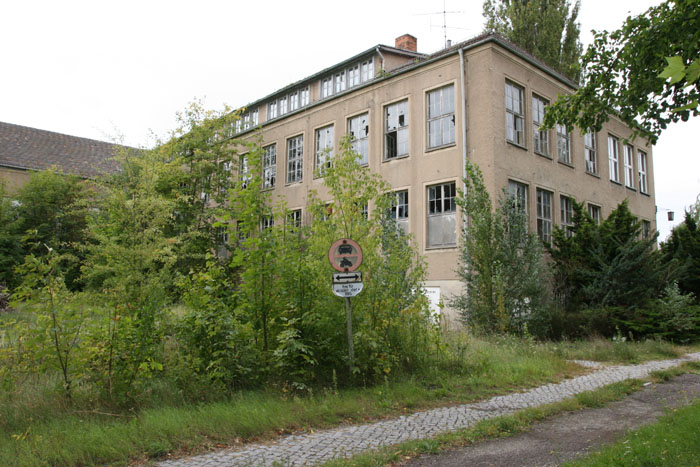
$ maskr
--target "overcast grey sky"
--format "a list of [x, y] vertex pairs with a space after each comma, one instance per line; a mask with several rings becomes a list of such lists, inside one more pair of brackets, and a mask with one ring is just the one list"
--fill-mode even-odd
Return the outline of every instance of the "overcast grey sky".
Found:
[[[406, 0], [399, 2], [356, 0], [352, 2], [306, 1], [175, 1], [24, 0], [3, 2], [0, 12], [0, 42], [3, 46], [0, 84], [0, 121], [102, 140], [122, 139], [125, 144], [150, 148], [153, 134], [164, 137], [175, 124], [174, 115], [194, 99], [203, 99], [208, 108], [238, 107], [380, 43], [393, 46], [394, 38], [408, 32], [418, 38], [418, 51], [430, 53], [443, 47], [443, 0]], [[700, 132], [700, 118], [669, 128], [654, 149], [655, 192], [659, 210], [657, 221], [662, 240], [700, 193], [700, 157], [696, 141]], [[583, 44], [590, 42], [589, 30], [616, 29], [628, 14], [637, 14], [660, 1], [640, 0], [583, 0], [580, 17]], [[446, 17], [448, 38], [457, 42], [481, 33], [483, 27], [482, 0], [445, 0]], [[676, 212], [676, 222], [668, 223], [665, 208]]]

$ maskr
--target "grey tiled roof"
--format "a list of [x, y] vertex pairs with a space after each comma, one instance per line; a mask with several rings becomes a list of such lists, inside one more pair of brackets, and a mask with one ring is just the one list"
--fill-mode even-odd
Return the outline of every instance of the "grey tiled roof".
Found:
[[114, 172], [117, 168], [117, 164], [112, 159], [117, 151], [124, 146], [17, 125], [0, 122], [0, 166], [29, 170], [41, 170], [54, 166], [65, 173], [69, 173], [85, 177], [94, 177], [104, 172]]

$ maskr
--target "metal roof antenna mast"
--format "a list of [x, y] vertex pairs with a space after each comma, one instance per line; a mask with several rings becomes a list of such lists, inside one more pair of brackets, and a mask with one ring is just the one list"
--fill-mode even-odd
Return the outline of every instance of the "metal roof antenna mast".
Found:
[[[427, 15], [431, 16], [438, 15], [442, 15], [443, 21], [442, 26], [438, 26], [443, 29], [444, 48], [451, 46], [451, 41], [447, 39], [447, 29], [460, 29], [467, 30], [467, 28], [452, 27], [448, 27], [446, 17], [447, 14], [462, 14], [466, 12], [462, 11], [446, 11], [446, 0], [443, 0], [443, 10], [438, 12], [424, 13], [416, 14], [416, 16], [423, 15]], [[431, 17], [431, 23], [430, 27], [433, 28], [432, 19]]]

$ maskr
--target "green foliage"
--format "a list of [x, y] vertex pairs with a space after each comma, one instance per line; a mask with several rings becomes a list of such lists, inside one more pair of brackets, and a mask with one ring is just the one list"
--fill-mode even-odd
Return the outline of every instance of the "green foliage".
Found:
[[629, 210], [627, 201], [623, 201], [600, 226], [596, 225], [580, 204], [574, 203], [574, 224], [568, 233], [559, 228], [554, 231], [553, 247], [549, 250], [554, 263], [556, 294], [567, 311], [588, 307], [599, 307], [616, 306], [631, 307], [640, 305], [658, 296], [669, 279], [669, 267], [661, 261], [661, 257], [655, 249], [656, 236], [641, 238], [640, 222]]
[[700, 297], [700, 229], [699, 222], [690, 212], [686, 212], [684, 222], [673, 229], [668, 239], [661, 244], [661, 250], [666, 262], [676, 261], [679, 265], [678, 278], [678, 286], [683, 293], [690, 293], [695, 295], [696, 299]]
[[580, 76], [580, 60], [582, 49], [579, 37], [580, 27], [577, 21], [581, 1], [576, 0], [572, 8], [570, 0], [532, 0], [524, 1], [502, 0], [485, 0], [483, 6], [487, 30], [498, 33], [540, 59], [553, 68], [577, 82]]
[[539, 319], [547, 307], [549, 273], [543, 258], [543, 249], [540, 241], [534, 235], [527, 233], [527, 219], [525, 211], [518, 205], [517, 200], [509, 196], [504, 192], [499, 201], [499, 208], [494, 212], [479, 168], [467, 161], [467, 176], [465, 180], [465, 191], [460, 191], [457, 202], [464, 212], [469, 213], [469, 222], [464, 225], [461, 239], [459, 275], [465, 285], [465, 292], [453, 300], [452, 305], [461, 312], [464, 322], [484, 332], [514, 332], [525, 334], [529, 320]]
[[24, 255], [22, 247], [21, 236], [16, 225], [18, 216], [15, 204], [7, 196], [4, 184], [0, 182], [0, 284], [4, 285], [8, 287], [13, 287], [18, 284], [17, 276], [13, 271], [16, 266], [21, 263]]
[[[584, 83], [574, 94], [560, 97], [547, 111], [543, 125], [551, 127], [556, 123], [599, 131], [611, 115], [616, 115], [631, 128], [641, 128], [652, 145], [656, 142], [661, 132], [669, 123], [687, 119], [692, 115], [698, 115], [697, 101], [700, 96], [700, 83], [697, 79], [697, 63], [700, 40], [700, 8], [696, 0], [668, 0], [640, 15], [627, 18], [621, 28], [612, 32], [604, 31], [595, 33], [594, 40], [583, 56]], [[685, 68], [677, 67], [679, 59]]]

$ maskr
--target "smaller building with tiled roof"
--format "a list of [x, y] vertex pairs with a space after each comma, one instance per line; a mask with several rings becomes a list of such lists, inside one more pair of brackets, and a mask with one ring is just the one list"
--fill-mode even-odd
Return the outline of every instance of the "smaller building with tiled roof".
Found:
[[8, 123], [0, 122], [0, 180], [4, 181], [8, 189], [13, 190], [22, 185], [33, 171], [39, 171], [54, 167], [63, 173], [76, 175], [85, 178], [93, 178], [101, 174], [115, 171], [118, 168], [113, 156], [126, 147], [115, 144]]

